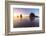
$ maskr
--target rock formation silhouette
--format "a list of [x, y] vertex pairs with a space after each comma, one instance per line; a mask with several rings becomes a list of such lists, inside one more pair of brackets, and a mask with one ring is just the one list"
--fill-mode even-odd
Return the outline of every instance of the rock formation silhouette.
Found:
[[20, 18], [22, 18], [22, 14], [20, 14]]
[[32, 22], [35, 18], [35, 14], [34, 13], [30, 13], [29, 17]]
[[35, 17], [35, 14], [34, 13], [30, 13], [30, 17]]

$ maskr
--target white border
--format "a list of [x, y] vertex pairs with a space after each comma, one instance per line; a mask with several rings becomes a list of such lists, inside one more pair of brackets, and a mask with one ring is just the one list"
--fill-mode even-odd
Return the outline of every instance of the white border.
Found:
[[[27, 5], [23, 6], [25, 5], [10, 5], [10, 32], [14, 32], [21, 31], [33, 31], [38, 30], [42, 30], [42, 6], [33, 6], [29, 5], [31, 6]], [[39, 8], [39, 18], [40, 16], [39, 25], [41, 27], [34, 27], [22, 28], [13, 28], [13, 8]]]

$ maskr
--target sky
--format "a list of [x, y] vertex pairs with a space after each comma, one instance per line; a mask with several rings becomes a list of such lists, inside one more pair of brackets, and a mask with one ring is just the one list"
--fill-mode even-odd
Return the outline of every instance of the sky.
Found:
[[21, 14], [25, 16], [29, 16], [31, 12], [32, 13], [34, 13], [37, 17], [39, 14], [39, 9], [37, 8], [14, 8], [13, 11], [14, 9], [13, 13], [14, 11], [14, 16], [19, 15]]

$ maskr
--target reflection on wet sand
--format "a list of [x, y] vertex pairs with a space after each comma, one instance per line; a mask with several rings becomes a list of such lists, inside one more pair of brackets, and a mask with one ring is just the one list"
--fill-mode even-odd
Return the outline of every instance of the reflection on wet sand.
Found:
[[19, 18], [19, 16], [15, 17], [14, 18], [13, 22], [14, 26], [14, 28], [19, 27], [39, 27], [39, 18], [35, 17], [36, 16], [32, 13], [31, 12], [30, 16], [24, 16], [23, 18], [21, 13]]

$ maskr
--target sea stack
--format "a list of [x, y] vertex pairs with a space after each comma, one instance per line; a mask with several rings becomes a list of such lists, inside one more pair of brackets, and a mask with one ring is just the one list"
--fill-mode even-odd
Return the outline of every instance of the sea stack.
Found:
[[20, 14], [20, 18], [22, 18], [22, 14]]
[[30, 13], [30, 16], [28, 17], [32, 18], [36, 16], [35, 15], [34, 13]]

